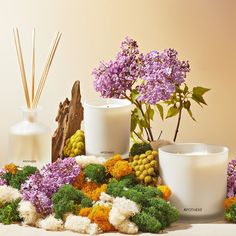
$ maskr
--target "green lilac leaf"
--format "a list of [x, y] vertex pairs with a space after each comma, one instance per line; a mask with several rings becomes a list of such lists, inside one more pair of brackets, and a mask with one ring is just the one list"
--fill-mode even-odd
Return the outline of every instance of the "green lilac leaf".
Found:
[[207, 105], [207, 104], [204, 99], [202, 95], [196, 94], [193, 93], [192, 98], [194, 100], [200, 105], [201, 104]]
[[137, 118], [133, 115], [131, 117], [131, 132], [135, 130], [137, 126], [138, 120], [137, 122]]
[[189, 109], [187, 110], [190, 117], [195, 121], [197, 120], [193, 117], [192, 111]]
[[188, 87], [185, 83], [185, 86], [183, 92], [185, 95], [188, 91]]
[[198, 95], [202, 96], [203, 95], [210, 90], [210, 89], [198, 86], [193, 88], [193, 93], [194, 95]]
[[154, 110], [150, 107], [152, 106], [148, 105], [146, 110], [145, 115], [146, 119], [151, 120], [153, 120], [154, 116]]
[[157, 104], [156, 105], [157, 110], [158, 109], [161, 119], [164, 120], [164, 110], [162, 106], [163, 105]]
[[138, 98], [139, 94], [139, 92], [135, 89], [133, 89], [131, 93], [131, 100], [134, 101]]
[[171, 106], [168, 111], [167, 114], [166, 118], [168, 118], [176, 116], [179, 112], [179, 108], [175, 107], [176, 106]]
[[190, 101], [185, 101], [184, 104], [184, 108], [188, 110], [189, 110], [191, 105]]
[[146, 123], [143, 119], [139, 120], [139, 128], [140, 126], [144, 128], [148, 128], [149, 127], [147, 123]]

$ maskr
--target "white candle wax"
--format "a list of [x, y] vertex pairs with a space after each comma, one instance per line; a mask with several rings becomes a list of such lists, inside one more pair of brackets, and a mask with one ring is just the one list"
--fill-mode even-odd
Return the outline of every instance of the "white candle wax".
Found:
[[183, 217], [203, 217], [201, 218], [213, 217], [223, 212], [223, 202], [226, 196], [228, 149], [224, 147], [202, 144], [175, 144], [162, 147], [159, 150], [160, 174], [164, 181], [164, 183], [170, 187], [173, 193], [170, 199], [173, 204], [178, 208]]
[[127, 155], [129, 150], [130, 130], [131, 104], [129, 101], [121, 99], [98, 99], [85, 102], [84, 107], [85, 136], [86, 155], [92, 155], [109, 157], [115, 154]]

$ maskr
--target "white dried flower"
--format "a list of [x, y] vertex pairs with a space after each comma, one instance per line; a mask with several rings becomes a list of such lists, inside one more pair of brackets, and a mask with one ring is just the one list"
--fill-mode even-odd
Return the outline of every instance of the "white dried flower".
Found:
[[129, 217], [130, 217], [134, 215], [140, 211], [140, 207], [134, 202], [124, 197], [120, 198], [121, 197], [116, 197], [113, 201], [112, 209], [111, 210], [109, 214], [109, 222], [120, 232], [130, 234], [134, 234], [138, 232], [138, 228], [137, 225], [130, 221], [129, 222]]
[[58, 231], [63, 229], [63, 221], [60, 219], [56, 219], [54, 215], [53, 216], [52, 214], [48, 216], [44, 219], [39, 219], [36, 224], [37, 227], [42, 228], [46, 230], [53, 231]]
[[77, 156], [75, 157], [77, 164], [78, 164], [83, 168], [85, 168], [87, 165], [92, 164], [103, 164], [106, 160], [106, 159], [102, 157], [90, 156], [80, 155], [82, 156]]
[[109, 221], [113, 226], [118, 227], [126, 218], [126, 216], [120, 212], [118, 208], [112, 206], [112, 209], [110, 210], [109, 217]]
[[87, 234], [92, 235], [96, 235], [97, 234], [102, 233], [102, 229], [101, 231], [96, 223], [90, 223], [90, 224], [87, 230]]
[[22, 200], [19, 204], [18, 210], [19, 212], [20, 217], [23, 218], [23, 223], [27, 225], [35, 225], [37, 220], [40, 216], [37, 212], [35, 207], [30, 201], [26, 201]]
[[125, 220], [119, 225], [118, 224], [117, 230], [122, 233], [129, 234], [136, 234], [138, 231], [139, 230], [137, 225], [134, 223], [127, 219]]
[[0, 202], [3, 204], [11, 202], [19, 198], [21, 198], [21, 196], [20, 192], [16, 189], [10, 186], [4, 185], [2, 186], [0, 186]]
[[73, 231], [80, 233], [87, 234], [96, 234], [99, 232], [98, 227], [96, 224], [92, 224], [89, 218], [80, 216], [77, 216], [72, 214], [68, 214], [65, 221], [65, 229]]
[[111, 202], [112, 203], [114, 199], [113, 197], [108, 194], [107, 194], [104, 192], [102, 192], [99, 198], [101, 201], [106, 202]]
[[127, 217], [133, 216], [134, 215], [140, 211], [140, 207], [135, 202], [125, 198], [126, 197], [119, 198], [121, 197], [116, 197], [113, 202], [113, 207], [118, 209], [119, 210], [121, 214], [125, 215]]
[[99, 206], [103, 205], [101, 206], [111, 207], [113, 202], [114, 197], [113, 199], [113, 197], [109, 195], [104, 192], [103, 191], [100, 195], [99, 200], [100, 198], [100, 201], [96, 201], [94, 204], [94, 206]]

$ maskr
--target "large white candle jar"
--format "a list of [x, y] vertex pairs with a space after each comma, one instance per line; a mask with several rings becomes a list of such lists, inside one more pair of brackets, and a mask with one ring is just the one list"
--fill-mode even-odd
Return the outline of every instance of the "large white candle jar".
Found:
[[84, 104], [84, 119], [85, 141], [86, 154], [91, 155], [109, 157], [115, 154], [120, 154], [124, 156], [128, 154], [129, 150], [130, 136], [130, 126], [131, 108], [131, 104], [128, 100], [122, 99], [106, 99], [101, 98], [87, 101]]
[[177, 144], [169, 145], [159, 148], [160, 175], [163, 179], [164, 183], [170, 187], [173, 193], [170, 199], [171, 203], [177, 207], [183, 217], [201, 219], [210, 219], [219, 216], [223, 211], [223, 202], [226, 196], [227, 182], [227, 171], [228, 149], [225, 147], [203, 144], [194, 144], [188, 143], [186, 144]]
[[23, 120], [20, 122], [10, 127], [9, 134], [8, 157], [9, 161], [13, 162], [20, 166], [31, 165], [40, 168], [51, 161], [51, 140], [50, 129], [45, 125], [41, 123], [38, 119], [38, 113], [41, 108], [31, 109], [23, 108]]

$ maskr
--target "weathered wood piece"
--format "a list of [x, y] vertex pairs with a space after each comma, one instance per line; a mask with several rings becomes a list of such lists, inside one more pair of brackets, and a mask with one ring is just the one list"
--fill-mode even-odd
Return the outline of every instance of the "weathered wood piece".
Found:
[[59, 104], [59, 108], [58, 113], [56, 118], [56, 122], [58, 122], [58, 127], [55, 131], [52, 138], [52, 162], [56, 161], [59, 158], [63, 158], [63, 149], [65, 145], [67, 138], [70, 138], [77, 130], [81, 128], [81, 123], [83, 119], [83, 107], [81, 103], [80, 81], [76, 81], [73, 86], [72, 88], [71, 95], [71, 101], [67, 97], [64, 102]]

